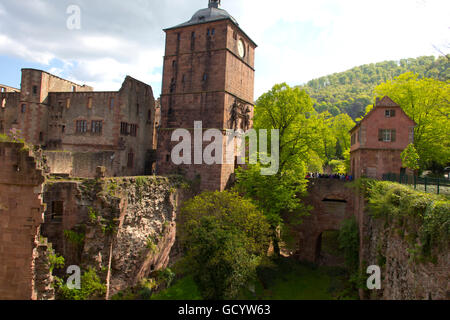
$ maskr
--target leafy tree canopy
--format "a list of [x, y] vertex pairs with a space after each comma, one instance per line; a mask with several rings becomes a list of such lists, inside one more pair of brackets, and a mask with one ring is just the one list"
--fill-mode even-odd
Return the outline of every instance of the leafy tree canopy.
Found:
[[414, 146], [420, 158], [419, 165], [422, 170], [432, 167], [435, 164], [443, 166], [447, 165], [450, 161], [450, 80], [443, 81], [427, 78], [420, 78], [417, 74], [406, 73], [394, 79], [380, 85], [375, 88], [375, 94], [379, 97], [387, 95], [400, 105], [407, 115], [417, 123], [414, 134]]
[[206, 192], [186, 202], [181, 211], [178, 232], [180, 242], [186, 253], [185, 258], [204, 299], [232, 299], [237, 297], [240, 291], [256, 274], [256, 269], [261, 259], [267, 252], [269, 244], [269, 226], [264, 216], [251, 201], [241, 198], [237, 193], [226, 192]]
[[419, 75], [420, 78], [425, 77], [443, 81], [450, 79], [450, 63], [448, 57], [441, 57], [436, 59], [434, 56], [427, 56], [416, 58], [404, 59], [397, 61], [386, 61], [374, 64], [369, 64], [353, 68], [347, 71], [326, 76], [309, 81], [306, 85], [302, 86], [316, 101], [314, 107], [319, 112], [329, 111], [334, 117], [340, 113], [347, 113], [352, 119], [356, 119], [364, 115], [366, 106], [373, 103], [373, 91], [376, 86], [384, 82], [391, 80], [400, 75], [407, 72], [412, 72]]

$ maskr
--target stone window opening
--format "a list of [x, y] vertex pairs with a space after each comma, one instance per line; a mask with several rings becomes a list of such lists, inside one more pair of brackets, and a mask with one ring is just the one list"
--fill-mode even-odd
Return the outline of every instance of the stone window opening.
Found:
[[89, 97], [87, 103], [88, 110], [89, 109], [93, 108], [92, 107], [92, 97]]
[[177, 41], [180, 41], [181, 37], [181, 33], [177, 33]]
[[233, 33], [233, 39], [236, 40], [237, 40], [237, 33], [235, 30]]
[[191, 35], [191, 50], [194, 50], [195, 44], [195, 36], [196, 38], [195, 32], [192, 32]]
[[1, 92], [6, 92], [6, 88], [2, 87], [1, 88]]
[[176, 85], [175, 80], [174, 78], [171, 79], [170, 88], [170, 93], [173, 93], [175, 90]]
[[77, 120], [76, 123], [76, 133], [80, 134], [88, 132], [87, 131], [87, 120]]
[[385, 110], [385, 116], [386, 118], [390, 118], [395, 117], [396, 113], [396, 111], [394, 110]]
[[205, 81], [207, 81], [208, 77], [207, 73], [204, 73], [203, 76], [202, 80]]
[[52, 201], [52, 207], [51, 220], [57, 222], [61, 222], [63, 218], [64, 210], [64, 202], [62, 201]]
[[66, 101], [66, 108], [69, 109], [70, 108], [70, 104], [71, 102], [70, 98], [67, 98]]
[[137, 135], [137, 125], [135, 124], [130, 124], [130, 136], [136, 137]]
[[101, 135], [102, 133], [102, 121], [100, 120], [93, 120], [91, 124], [91, 130], [93, 134], [96, 134]]
[[382, 142], [395, 142], [396, 140], [396, 130], [388, 129], [380, 129], [379, 132], [379, 141]]
[[129, 135], [129, 124], [124, 122], [121, 122], [121, 127], [120, 131], [121, 135]]
[[110, 106], [110, 109], [113, 109], [114, 105], [114, 98], [112, 98], [114, 97], [110, 98], [110, 104], [109, 102]]
[[44, 138], [43, 136], [43, 132], [40, 132], [39, 135], [39, 141], [42, 142], [43, 142]]
[[4, 108], [6, 107], [6, 98], [2, 98], [2, 100], [1, 107]]
[[132, 150], [128, 153], [127, 166], [127, 167], [131, 169], [132, 168], [134, 167], [134, 154]]
[[355, 145], [356, 141], [356, 139], [355, 134], [352, 134], [351, 137], [351, 146]]
[[61, 128], [62, 133], [65, 133], [65, 126], [64, 124]]
[[173, 60], [172, 65], [173, 68], [176, 68], [177, 64], [176, 60]]
[[170, 154], [167, 154], [166, 157], [166, 162], [169, 162], [170, 160]]
[[139, 115], [140, 113], [140, 106], [138, 102], [137, 104], [136, 115]]
[[26, 111], [26, 104], [22, 104], [21, 107], [21, 113], [25, 113]]
[[151, 117], [152, 115], [151, 110], [148, 110], [148, 114], [147, 121], [150, 122], [151, 121]]
[[76, 86], [72, 86], [72, 92], [76, 92]]
[[38, 91], [38, 87], [35, 85], [32, 87], [33, 95], [37, 95]]

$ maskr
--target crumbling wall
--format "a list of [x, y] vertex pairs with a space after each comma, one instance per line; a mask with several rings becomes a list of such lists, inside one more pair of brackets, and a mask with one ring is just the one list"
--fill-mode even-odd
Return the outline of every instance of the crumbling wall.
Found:
[[121, 169], [120, 164], [119, 152], [112, 151], [92, 152], [81, 152], [59, 151], [45, 151], [44, 153], [51, 173], [61, 175], [69, 175], [73, 177], [90, 178], [95, 178], [96, 174], [96, 168], [100, 166], [105, 167], [106, 171], [106, 176], [114, 176], [119, 175]]
[[[48, 219], [43, 228], [50, 242], [55, 243], [55, 250], [66, 258], [66, 266], [73, 264], [79, 265], [85, 270], [89, 267], [94, 267], [103, 282], [109, 283], [109, 296], [121, 290], [135, 285], [153, 271], [165, 268], [168, 264], [171, 250], [175, 240], [176, 228], [175, 219], [180, 202], [187, 196], [188, 192], [181, 189], [179, 179], [148, 176], [150, 177], [141, 177], [94, 179], [79, 179], [72, 181], [53, 181], [46, 187], [45, 198], [48, 208], [45, 216], [52, 216], [51, 203], [58, 201], [63, 201], [63, 214], [61, 222]], [[70, 231], [84, 234], [83, 243], [78, 244], [78, 248], [65, 237], [64, 232]], [[80, 251], [77, 259], [76, 250]]]
[[[49, 299], [52, 297], [52, 288], [38, 284], [39, 280], [50, 277], [46, 269], [46, 244], [40, 242], [40, 226], [43, 221], [44, 206], [41, 197], [44, 174], [41, 165], [30, 150], [23, 143], [1, 142], [0, 147], [0, 299], [16, 299], [25, 300], [45, 297]], [[39, 276], [36, 272], [36, 266], [42, 271]]]
[[381, 267], [382, 273], [382, 279], [381, 290], [372, 291], [369, 297], [372, 299], [395, 300], [446, 300], [450, 299], [450, 284], [449, 280], [450, 270], [450, 251], [447, 249], [441, 252], [434, 252], [437, 259], [432, 262], [422, 262], [414, 260], [411, 253], [411, 245], [402, 237], [398, 233], [398, 229], [381, 219], [374, 219], [369, 217], [365, 229], [365, 236], [367, 240], [363, 249], [363, 256], [364, 262], [368, 265], [377, 265]]

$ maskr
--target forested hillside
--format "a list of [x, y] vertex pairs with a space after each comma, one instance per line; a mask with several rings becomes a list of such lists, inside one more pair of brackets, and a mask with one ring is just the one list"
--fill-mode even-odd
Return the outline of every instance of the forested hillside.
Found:
[[364, 115], [366, 106], [373, 103], [373, 91], [376, 86], [407, 72], [412, 72], [419, 75], [419, 77], [426, 77], [435, 79], [445, 81], [450, 79], [450, 60], [446, 57], [438, 57], [431, 56], [424, 57], [405, 59], [398, 61], [386, 61], [374, 64], [363, 65], [341, 73], [337, 73], [309, 81], [306, 85], [302, 86], [317, 102], [314, 108], [319, 112], [329, 111], [333, 116], [341, 113], [345, 113], [349, 115], [354, 119], [358, 118]]

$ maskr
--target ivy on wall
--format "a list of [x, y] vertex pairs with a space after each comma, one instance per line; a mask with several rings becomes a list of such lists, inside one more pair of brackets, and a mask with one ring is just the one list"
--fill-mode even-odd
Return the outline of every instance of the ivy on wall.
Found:
[[398, 235], [408, 243], [409, 247], [408, 252], [412, 260], [418, 262], [436, 262], [438, 253], [447, 250], [450, 239], [450, 201], [448, 197], [425, 193], [416, 191], [407, 186], [401, 185], [396, 183], [366, 179], [361, 179], [356, 182], [359, 189], [363, 192], [368, 202], [369, 213], [375, 218], [385, 220], [385, 227], [394, 228]]

